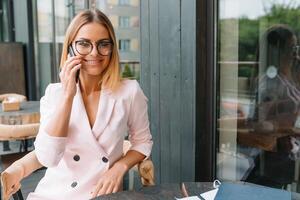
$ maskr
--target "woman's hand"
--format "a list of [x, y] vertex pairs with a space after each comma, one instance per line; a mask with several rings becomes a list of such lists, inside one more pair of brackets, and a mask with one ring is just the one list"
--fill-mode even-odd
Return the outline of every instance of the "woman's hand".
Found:
[[9, 200], [12, 194], [16, 193], [21, 187], [21, 185], [20, 183], [24, 176], [24, 169], [23, 165], [19, 164], [16, 162], [9, 167], [3, 172], [1, 174], [1, 181], [3, 189], [3, 196], [4, 200]]
[[75, 96], [76, 92], [76, 73], [80, 68], [81, 66], [82, 56], [76, 56], [72, 57], [68, 57], [68, 58], [63, 67], [59, 75], [64, 91], [64, 93], [67, 98], [71, 97], [72, 98]]
[[92, 197], [94, 198], [101, 195], [107, 194], [114, 193], [120, 190], [123, 179], [123, 177], [127, 171], [127, 167], [123, 164], [119, 163], [115, 163], [112, 168], [111, 168], [106, 172], [104, 173], [98, 182], [92, 194], [93, 195]]

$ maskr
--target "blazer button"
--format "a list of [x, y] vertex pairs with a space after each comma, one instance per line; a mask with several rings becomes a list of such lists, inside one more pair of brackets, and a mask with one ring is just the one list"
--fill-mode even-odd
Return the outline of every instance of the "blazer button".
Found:
[[76, 155], [72, 158], [76, 161], [79, 161], [80, 160], [80, 156], [78, 155]]
[[109, 162], [107, 161], [109, 160], [105, 157], [102, 157], [102, 161], [105, 163]]
[[77, 186], [77, 182], [73, 182], [71, 185], [72, 189], [73, 188]]

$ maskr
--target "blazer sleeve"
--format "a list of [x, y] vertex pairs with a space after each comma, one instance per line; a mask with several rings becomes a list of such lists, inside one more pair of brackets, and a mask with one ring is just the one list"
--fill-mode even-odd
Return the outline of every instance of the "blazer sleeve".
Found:
[[128, 125], [129, 137], [129, 141], [130, 141], [132, 146], [131, 146], [130, 150], [134, 150], [139, 152], [145, 155], [146, 159], [150, 156], [153, 143], [152, 138], [150, 131], [149, 125], [148, 114], [147, 101], [148, 101], [140, 87], [138, 83], [135, 81], [131, 103], [130, 107]]
[[59, 162], [62, 158], [64, 153], [67, 139], [66, 137], [55, 137], [50, 135], [45, 131], [45, 127], [53, 115], [55, 111], [55, 102], [50, 100], [56, 96], [55, 88], [59, 85], [51, 84], [46, 87], [45, 95], [41, 98], [40, 103], [40, 126], [38, 134], [34, 143], [36, 156], [39, 161], [43, 166], [48, 167], [55, 167]]

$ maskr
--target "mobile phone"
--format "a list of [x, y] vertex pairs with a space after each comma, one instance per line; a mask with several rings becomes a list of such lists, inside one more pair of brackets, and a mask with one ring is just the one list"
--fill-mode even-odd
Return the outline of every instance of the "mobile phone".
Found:
[[[72, 46], [70, 45], [69, 44], [68, 51], [69, 55], [72, 57], [76, 55]], [[77, 70], [76, 75], [76, 83], [78, 83], [79, 78], [80, 70]]]

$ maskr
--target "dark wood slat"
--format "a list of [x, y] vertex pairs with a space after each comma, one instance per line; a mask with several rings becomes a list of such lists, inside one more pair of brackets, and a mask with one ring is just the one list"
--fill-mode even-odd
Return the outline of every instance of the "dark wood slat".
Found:
[[0, 42], [0, 74], [2, 75], [0, 81], [0, 94], [9, 93], [16, 93], [24, 95], [26, 95], [25, 80], [25, 73], [24, 62], [23, 47], [22, 43], [2, 42]]

